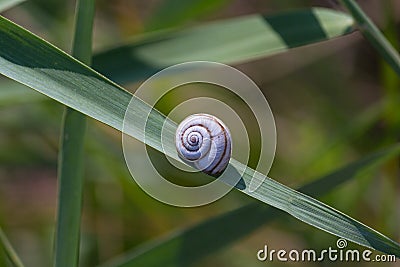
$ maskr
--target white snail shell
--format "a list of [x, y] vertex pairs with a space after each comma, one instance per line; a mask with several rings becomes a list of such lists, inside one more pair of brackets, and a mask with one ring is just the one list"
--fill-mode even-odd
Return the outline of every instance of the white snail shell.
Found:
[[228, 165], [232, 153], [231, 136], [229, 130], [222, 121], [212, 115], [204, 114], [194, 114], [184, 119], [179, 125], [176, 132], [176, 148], [180, 158], [192, 165], [199, 170], [212, 176], [217, 177], [222, 174]]

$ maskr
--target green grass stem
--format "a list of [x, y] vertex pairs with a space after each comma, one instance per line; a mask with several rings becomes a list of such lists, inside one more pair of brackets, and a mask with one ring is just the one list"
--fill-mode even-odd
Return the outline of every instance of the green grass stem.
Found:
[[[61, 148], [59, 154], [59, 194], [57, 223], [54, 266], [59, 267], [66, 267], [77, 266], [79, 261], [80, 225], [81, 220], [83, 187], [83, 168], [84, 140], [86, 128], [86, 116], [75, 110], [66, 106], [63, 121], [63, 128], [61, 136]], [[93, 21], [95, 10], [95, 0], [77, 0], [75, 32], [72, 55], [79, 60], [88, 65], [91, 65], [92, 47], [92, 37]]]
[[1, 227], [0, 228], [0, 248], [2, 247], [7, 257], [14, 267], [24, 267], [23, 263], [22, 262], [15, 251], [8, 239], [3, 231]]
[[391, 43], [387, 39], [379, 29], [373, 22], [364, 12], [356, 2], [352, 0], [341, 0], [341, 2], [348, 10], [351, 14], [358, 25], [359, 30], [362, 32], [366, 39], [370, 42], [389, 65], [393, 68], [396, 73], [400, 76], [400, 57], [398, 53]]

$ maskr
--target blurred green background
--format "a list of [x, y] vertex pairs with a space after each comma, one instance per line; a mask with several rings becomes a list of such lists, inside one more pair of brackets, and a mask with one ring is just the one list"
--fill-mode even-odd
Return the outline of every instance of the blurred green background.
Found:
[[[380, 58], [369, 44], [357, 32], [347, 36], [314, 45], [293, 49], [288, 52], [234, 66], [258, 83], [268, 100], [275, 117], [278, 137], [276, 157], [269, 176], [294, 188], [374, 151], [399, 141], [400, 133], [400, 94], [398, 78]], [[22, 86], [2, 77], [0, 84], [0, 224], [24, 262], [29, 266], [51, 266], [57, 189], [57, 155], [63, 106], [28, 89], [16, 94], [14, 88]], [[82, 223], [81, 266], [95, 266], [141, 244], [252, 202], [250, 198], [233, 191], [219, 201], [203, 207], [186, 209], [168, 206], [151, 198], [136, 185], [126, 167], [121, 148], [121, 133], [90, 118], [86, 143], [84, 205]], [[94, 34], [94, 51], [100, 51], [127, 42], [138, 35], [170, 27], [191, 27], [205, 22], [256, 13], [271, 14], [297, 8], [320, 6], [342, 10], [334, 1], [288, 1], [279, 0], [261, 1], [227, 0], [202, 1], [197, 5], [190, 1], [174, 1], [168, 6], [163, 1], [125, 0], [98, 0]], [[326, 203], [376, 229], [395, 240], [400, 241], [400, 173], [399, 159], [394, 159], [382, 167], [363, 174], [321, 198]], [[198, 266], [264, 266], [268, 264], [257, 261], [256, 254], [266, 243], [270, 248], [301, 249], [314, 248], [318, 250], [335, 246], [337, 238], [302, 223], [289, 216], [285, 216], [256, 230], [245, 238], [193, 265]], [[66, 51], [71, 49], [75, 1], [31, 0], [1, 14]], [[387, 1], [367, 0], [361, 2], [363, 8], [379, 26], [394, 45], [398, 48], [400, 1]], [[291, 263], [292, 266], [323, 266], [336, 263]], [[170, 105], [165, 100], [158, 108], [168, 110]], [[134, 91], [139, 84], [131, 84], [125, 87]], [[274, 262], [271, 266], [281, 266], [288, 263]], [[371, 266], [367, 262], [353, 264]], [[349, 247], [362, 248], [349, 243]], [[388, 263], [381, 266], [396, 266]]]

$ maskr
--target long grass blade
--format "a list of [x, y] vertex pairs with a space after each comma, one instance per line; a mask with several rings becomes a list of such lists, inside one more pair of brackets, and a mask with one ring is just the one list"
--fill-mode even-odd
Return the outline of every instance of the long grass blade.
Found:
[[[145, 266], [150, 267], [161, 266], [187, 266], [192, 262], [196, 262], [209, 255], [217, 252], [221, 249], [257, 230], [261, 226], [285, 214], [284, 213], [258, 202], [244, 206], [232, 211], [210, 219], [187, 229], [178, 231], [164, 238], [139, 247], [108, 262], [100, 267], [126, 267]], [[355, 178], [359, 175], [392, 159], [400, 154], [400, 144], [389, 148], [369, 155], [361, 159], [322, 177], [316, 179], [312, 182], [301, 187], [297, 190], [312, 196], [320, 196], [334, 189], [345, 182]]]
[[343, 13], [321, 8], [300, 10], [274, 15], [253, 15], [219, 21], [182, 31], [161, 33], [137, 40], [132, 43], [106, 51], [96, 55], [93, 60], [93, 67], [97, 70], [118, 83], [134, 82], [150, 76], [165, 67], [182, 62], [199, 60], [214, 61], [228, 64], [242, 62], [282, 52], [292, 48], [334, 38], [351, 32], [353, 24], [352, 18]]
[[[134, 108], [132, 116], [134, 123], [132, 128], [127, 129], [126, 134], [131, 136], [143, 142], [159, 151], [164, 151], [169, 156], [178, 160], [174, 144], [166, 144], [162, 147], [160, 135], [162, 126], [165, 134], [174, 135], [177, 127], [176, 123], [170, 120], [138, 98], [58, 49], [9, 21], [1, 17], [0, 22], [0, 72], [7, 76], [39, 91], [58, 101], [121, 131], [125, 112], [130, 101]], [[270, 205], [282, 210], [303, 221], [315, 227], [367, 247], [374, 248], [388, 254], [400, 255], [400, 248], [399, 244], [365, 225], [309, 196], [281, 184], [231, 158], [229, 168], [232, 180], [241, 179], [246, 187], [240, 191]], [[253, 179], [265, 180], [255, 192], [250, 192], [246, 186]], [[141, 125], [146, 125], [146, 134], [141, 131]], [[149, 118], [142, 114], [150, 114]]]
[[[353, 22], [350, 16], [335, 11], [318, 8], [266, 16], [255, 15], [215, 22], [191, 29], [178, 32], [158, 33], [143, 37], [123, 46], [98, 53], [94, 56], [93, 63], [94, 68], [119, 83], [136, 82], [145, 79], [164, 67], [185, 61], [202, 60], [208, 60], [229, 63], [236, 63], [250, 60], [255, 57], [269, 56], [291, 48], [333, 38], [350, 32]], [[174, 9], [174, 12], [181, 12], [195, 9], [196, 14], [202, 10], [206, 10], [224, 4], [227, 0], [209, 1], [189, 1], [184, 3], [174, 0], [164, 1], [159, 11], [165, 12], [165, 6], [175, 6], [179, 4], [179, 10]], [[16, 98], [23, 92], [23, 88], [15, 88], [15, 91], [7, 93], [3, 102], [2, 95], [0, 92], [0, 103], [6, 103], [11, 96], [15, 102], [35, 101], [40, 99], [29, 94]], [[164, 17], [160, 17], [153, 22], [155, 27], [162, 22], [165, 28], [165, 20], [172, 19], [171, 23], [183, 18], [167, 11]], [[235, 31], [225, 31], [226, 27], [236, 27]], [[238, 30], [248, 41], [243, 43], [244, 37], [236, 34]], [[299, 25], [294, 32], [293, 25]], [[206, 46], [202, 40], [208, 40]], [[201, 10], [193, 7], [201, 6]]]
[[22, 262], [19, 258], [17, 254], [6, 236], [1, 227], [0, 228], [0, 249], [4, 250], [5, 253], [7, 257], [13, 265], [15, 267], [22, 267], [24, 266]]
[[392, 45], [373, 22], [363, 11], [357, 3], [353, 0], [341, 0], [340, 2], [347, 8], [354, 18], [358, 25], [359, 30], [362, 32], [365, 37], [375, 48], [380, 54], [400, 77], [400, 56], [396, 50]]
[[[64, 113], [63, 126], [61, 137], [61, 148], [59, 154], [59, 195], [57, 223], [54, 266], [59, 267], [69, 267], [78, 265], [79, 258], [80, 228], [82, 207], [83, 189], [83, 167], [84, 141], [86, 126], [86, 119], [85, 115], [67, 106]], [[90, 66], [91, 60], [92, 33], [95, 5], [95, 0], [78, 0], [77, 4], [75, 32], [72, 55]]]

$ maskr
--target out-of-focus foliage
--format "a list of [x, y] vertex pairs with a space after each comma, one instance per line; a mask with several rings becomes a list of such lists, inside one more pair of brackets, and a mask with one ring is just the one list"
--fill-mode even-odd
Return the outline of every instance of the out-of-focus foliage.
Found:
[[[273, 110], [277, 124], [278, 138], [277, 154], [271, 175], [293, 188], [365, 155], [398, 141], [398, 78], [357, 33], [344, 38], [294, 50], [287, 53], [235, 66], [247, 74], [260, 85]], [[28, 266], [50, 266], [56, 202], [56, 166], [61, 109], [60, 105], [52, 101], [28, 103], [30, 98], [43, 99], [37, 92], [24, 93], [24, 97], [14, 98], [14, 90], [0, 103], [0, 223], [20, 256]], [[148, 241], [239, 207], [251, 201], [237, 193], [232, 193], [216, 203], [196, 209], [180, 209], [164, 205], [152, 199], [140, 190], [130, 177], [125, 167], [120, 146], [120, 133], [91, 120], [86, 148], [86, 180], [82, 231], [81, 266], [94, 266]], [[380, 168], [364, 173], [363, 179], [354, 179], [322, 198], [324, 202], [373, 226], [391, 237], [398, 239], [399, 210], [396, 205], [399, 193], [399, 176], [398, 159], [389, 161]], [[285, 220], [265, 225], [235, 244], [193, 265], [204, 266], [260, 266], [254, 254], [265, 244], [272, 248], [309, 248], [324, 249], [335, 244], [336, 238], [285, 216]], [[145, 32], [157, 9], [163, 6], [161, 1], [139, 1], [118, 0], [114, 1], [99, 1], [95, 31], [94, 47], [98, 50], [128, 41], [132, 35]], [[31, 0], [3, 14], [65, 49], [69, 49], [71, 42], [74, 1]], [[207, 21], [251, 13], [274, 13], [294, 8], [327, 5], [327, 1], [232, 1], [199, 16], [197, 20], [187, 19], [178, 20], [177, 25], [190, 21], [197, 24]], [[388, 6], [384, 10], [381, 1], [370, 1], [363, 6], [395, 44], [398, 37], [397, 28], [399, 21], [394, 14], [400, 10], [396, 1], [382, 1]], [[13, 86], [5, 78], [0, 85]], [[296, 263], [295, 266], [305, 266], [309, 263]]]

